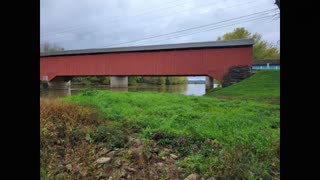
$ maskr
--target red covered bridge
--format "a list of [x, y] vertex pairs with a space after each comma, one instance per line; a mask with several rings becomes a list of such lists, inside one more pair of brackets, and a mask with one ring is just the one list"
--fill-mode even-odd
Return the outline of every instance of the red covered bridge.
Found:
[[146, 46], [126, 47], [99, 49], [77, 50], [57, 52], [40, 53], [40, 81], [48, 81], [49, 84], [66, 82], [75, 76], [111, 76], [111, 87], [119, 87], [127, 85], [127, 76], [208, 76], [223, 82], [223, 75], [228, 72], [229, 67], [243, 65], [252, 66], [253, 58], [253, 39], [247, 39], [245, 40], [217, 41], [209, 42], [190, 43]]

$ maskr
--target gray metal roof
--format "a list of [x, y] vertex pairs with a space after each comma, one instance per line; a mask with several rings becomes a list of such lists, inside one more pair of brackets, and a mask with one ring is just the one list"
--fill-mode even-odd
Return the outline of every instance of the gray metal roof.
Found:
[[171, 44], [157, 45], [143, 46], [121, 47], [110, 48], [96, 49], [73, 50], [62, 51], [58, 52], [50, 52], [40, 53], [40, 57], [49, 56], [75, 55], [84, 54], [95, 54], [102, 53], [123, 52], [145, 51], [170, 50], [181, 49], [189, 49], [210, 48], [232, 47], [241, 46], [252, 46], [254, 42], [253, 39], [243, 39], [239, 40], [220, 41], [198, 42], [191, 43]]

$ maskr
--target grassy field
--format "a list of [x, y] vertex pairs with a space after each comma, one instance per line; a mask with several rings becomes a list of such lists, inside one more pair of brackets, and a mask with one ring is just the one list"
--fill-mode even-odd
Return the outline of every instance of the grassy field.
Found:
[[[218, 178], [271, 179], [279, 179], [280, 169], [280, 121], [279, 88], [279, 71], [261, 71], [252, 77], [239, 83], [217, 91], [211, 92], [205, 97], [186, 96], [179, 94], [148, 92], [116, 92], [92, 90], [81, 93], [53, 102], [41, 102], [41, 167], [42, 177], [53, 177], [90, 178], [100, 176], [111, 177], [116, 178], [125, 177], [131, 179], [136, 177], [150, 179], [170, 179], [175, 178], [182, 179], [193, 173], [205, 178], [213, 177]], [[116, 156], [112, 156], [111, 163], [101, 166], [92, 165], [99, 156], [101, 148], [116, 151]], [[124, 171], [130, 167], [136, 171]], [[116, 164], [120, 161], [120, 166]], [[224, 99], [214, 98], [223, 97]]]
[[265, 102], [280, 104], [280, 70], [267, 70], [263, 71], [259, 70], [255, 75], [248, 78], [236, 84], [234, 84], [226, 88], [214, 90], [206, 94], [206, 96], [213, 97], [233, 99], [248, 99]]

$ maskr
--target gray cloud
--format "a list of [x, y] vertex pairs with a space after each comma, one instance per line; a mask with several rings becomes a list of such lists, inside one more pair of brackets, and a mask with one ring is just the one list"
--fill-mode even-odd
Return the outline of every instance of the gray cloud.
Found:
[[[116, 44], [172, 32], [238, 17], [258, 12], [265, 10], [277, 8], [274, 4], [272, 0], [263, 0], [259, 1], [249, 0], [218, 0], [166, 0], [160, 1], [138, 0], [119, 0], [115, 1], [97, 0], [40, 0], [40, 18], [41, 42], [46, 41], [57, 44], [67, 49], [75, 49], [102, 48], [112, 44]], [[257, 32], [262, 34], [262, 38], [276, 44], [280, 37], [280, 24], [279, 18], [273, 19], [270, 17], [267, 19], [260, 19], [255, 21], [247, 22], [181, 37], [175, 38], [172, 37], [181, 36], [195, 31], [190, 31], [133, 43], [122, 44], [117, 46], [126, 46], [156, 44], [179, 43], [202, 41], [214, 41], [219, 36], [231, 31], [237, 27], [244, 27], [253, 33]], [[273, 14], [280, 11], [276, 10]]]

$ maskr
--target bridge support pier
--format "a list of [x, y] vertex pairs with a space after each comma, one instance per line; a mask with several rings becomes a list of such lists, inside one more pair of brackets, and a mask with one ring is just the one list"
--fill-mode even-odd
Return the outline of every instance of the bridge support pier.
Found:
[[206, 90], [210, 90], [213, 89], [214, 83], [214, 79], [212, 77], [208, 76], [206, 76], [206, 83], [205, 81], [206, 86]]
[[113, 88], [127, 88], [128, 86], [128, 76], [111, 76], [110, 79], [110, 87]]
[[56, 90], [66, 90], [70, 89], [71, 82], [71, 78], [59, 77], [54, 78], [53, 80], [49, 81], [42, 81], [42, 87], [43, 89]]

